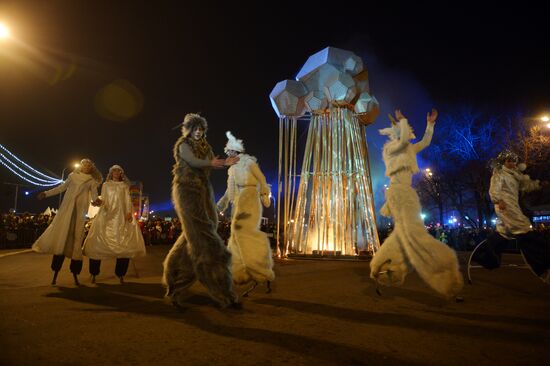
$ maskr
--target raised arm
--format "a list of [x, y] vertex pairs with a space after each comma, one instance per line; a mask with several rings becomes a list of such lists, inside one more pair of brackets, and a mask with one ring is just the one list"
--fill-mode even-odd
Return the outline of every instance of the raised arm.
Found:
[[437, 118], [438, 114], [437, 110], [432, 109], [431, 113], [427, 113], [427, 124], [425, 132], [422, 140], [413, 145], [415, 153], [417, 153], [421, 151], [430, 145], [433, 135], [434, 130], [435, 122]]
[[412, 132], [409, 125], [407, 120], [404, 115], [399, 111], [401, 110], [396, 110], [395, 113], [398, 120], [399, 126], [399, 138], [397, 142], [393, 141], [385, 146], [385, 149], [387, 149], [387, 153], [394, 154], [407, 147], [410, 142], [412, 136]]
[[52, 189], [42, 192], [39, 195], [39, 199], [40, 199], [53, 196], [61, 193], [67, 190], [67, 189], [71, 180], [71, 175], [68, 176], [68, 177], [63, 183], [56, 187]]

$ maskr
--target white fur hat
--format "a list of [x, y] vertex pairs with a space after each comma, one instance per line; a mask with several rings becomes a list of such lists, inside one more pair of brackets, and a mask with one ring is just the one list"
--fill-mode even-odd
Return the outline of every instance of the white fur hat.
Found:
[[226, 134], [228, 141], [223, 151], [227, 153], [230, 150], [236, 151], [241, 153], [245, 151], [244, 147], [243, 142], [242, 140], [238, 139], [234, 136], [232, 134], [230, 131], [227, 131]]
[[[401, 129], [400, 125], [401, 121], [397, 122], [395, 122], [395, 121], [391, 115], [388, 115], [392, 123], [391, 127], [380, 129], [379, 132], [381, 135], [385, 135], [390, 137], [391, 140], [399, 139], [401, 134]], [[416, 137], [412, 128], [408, 123], [408, 121], [406, 122], [406, 126], [410, 131], [410, 139], [415, 139]]]

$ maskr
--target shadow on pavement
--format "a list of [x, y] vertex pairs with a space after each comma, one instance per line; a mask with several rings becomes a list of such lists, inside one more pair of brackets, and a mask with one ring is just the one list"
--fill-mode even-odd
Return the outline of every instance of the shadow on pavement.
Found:
[[[539, 335], [526, 331], [525, 332], [488, 326], [484, 324], [474, 323], [470, 325], [435, 321], [402, 314], [372, 312], [329, 305], [292, 300], [276, 299], [272, 298], [254, 299], [255, 303], [279, 307], [283, 307], [306, 313], [341, 319], [352, 322], [373, 325], [391, 326], [399, 328], [407, 328], [417, 330], [423, 330], [429, 332], [464, 336], [470, 338], [488, 339], [487, 338], [506, 340], [513, 339], [520, 343], [542, 343], [545, 341]], [[501, 322], [506, 323], [508, 318], [502, 315]]]
[[[104, 307], [105, 309], [88, 309], [84, 311], [116, 311], [161, 317], [181, 322], [212, 334], [257, 343], [261, 343], [279, 347], [299, 355], [314, 358], [320, 361], [337, 364], [356, 365], [370, 365], [395, 364], [402, 363], [404, 360], [378, 353], [369, 352], [363, 349], [343, 344], [296, 334], [282, 332], [275, 330], [255, 328], [243, 326], [229, 326], [213, 321], [197, 310], [205, 305], [210, 305], [214, 302], [205, 296], [195, 295], [188, 298], [190, 307], [180, 311], [160, 300], [163, 290], [159, 284], [136, 284], [113, 285], [107, 284], [94, 287], [82, 286], [78, 288], [58, 287], [59, 293], [46, 294], [46, 297], [64, 299]], [[232, 317], [242, 315], [244, 311], [228, 310], [225, 313]], [[407, 359], [407, 364], [416, 364]], [[143, 299], [148, 295], [152, 300]]]

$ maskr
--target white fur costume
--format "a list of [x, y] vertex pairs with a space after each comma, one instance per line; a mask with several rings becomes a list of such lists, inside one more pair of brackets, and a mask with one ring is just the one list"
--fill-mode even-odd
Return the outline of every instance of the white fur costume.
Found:
[[519, 169], [510, 169], [504, 166], [499, 166], [493, 169], [493, 174], [491, 178], [489, 193], [491, 199], [495, 204], [502, 200], [506, 205], [505, 210], [501, 210], [499, 205], [495, 205], [495, 211], [498, 217], [497, 230], [502, 236], [508, 239], [512, 239], [515, 235], [527, 233], [531, 230], [531, 223], [528, 218], [524, 215], [518, 203], [518, 195], [520, 191], [531, 191], [539, 189], [540, 185], [538, 180], [531, 180], [529, 176], [521, 173]]
[[53, 196], [66, 191], [58, 213], [50, 225], [41, 236], [37, 239], [31, 248], [36, 252], [60, 255], [76, 260], [82, 260], [82, 243], [84, 239], [86, 216], [90, 202], [97, 200], [97, 188], [102, 179], [96, 180], [91, 174], [86, 174], [77, 170], [70, 174], [64, 183], [50, 190], [44, 192], [47, 197]]
[[[230, 203], [233, 203], [231, 230], [228, 247], [232, 255], [232, 265], [231, 269], [234, 283], [243, 284], [253, 281], [260, 282], [272, 281], [275, 276], [272, 268], [273, 263], [269, 241], [266, 234], [259, 230], [262, 211], [262, 203], [268, 208], [270, 204], [269, 196], [270, 190], [265, 178], [256, 162], [256, 158], [246, 154], [239, 154], [240, 161], [228, 169], [228, 186], [224, 195], [218, 202], [219, 211], [225, 211]], [[229, 141], [225, 150], [243, 151], [242, 141], [236, 139], [228, 132]]]
[[432, 237], [426, 230], [420, 217], [421, 208], [417, 192], [411, 187], [412, 175], [419, 171], [415, 155], [430, 144], [433, 132], [433, 125], [428, 124], [424, 137], [420, 142], [413, 144], [409, 141], [413, 136], [412, 131], [406, 119], [401, 119], [398, 126], [388, 129], [380, 130], [382, 134], [390, 135], [390, 140], [383, 147], [383, 157], [386, 167], [386, 175], [390, 177], [390, 186], [386, 192], [386, 202], [381, 210], [381, 215], [394, 217], [395, 228], [376, 253], [370, 264], [371, 268], [371, 277], [385, 285], [399, 285], [403, 283], [407, 274], [415, 269], [423, 280], [439, 293], [449, 297], [457, 294], [462, 288], [463, 282], [455, 252], [450, 248]]

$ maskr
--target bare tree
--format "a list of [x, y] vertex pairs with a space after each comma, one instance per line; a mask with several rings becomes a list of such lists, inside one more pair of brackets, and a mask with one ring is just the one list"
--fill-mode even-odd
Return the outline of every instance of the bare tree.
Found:
[[[438, 183], [441, 191], [450, 205], [459, 212], [463, 220], [469, 221], [473, 226], [481, 226], [483, 222], [491, 217], [491, 207], [488, 195], [489, 181], [491, 172], [488, 166], [488, 162], [502, 147], [506, 134], [499, 126], [497, 117], [489, 116], [468, 109], [464, 109], [455, 113], [450, 113], [443, 116], [438, 123], [437, 134], [428, 155], [434, 167], [438, 172]], [[478, 219], [477, 223], [471, 219], [472, 215], [467, 214], [470, 207], [475, 208]]]

